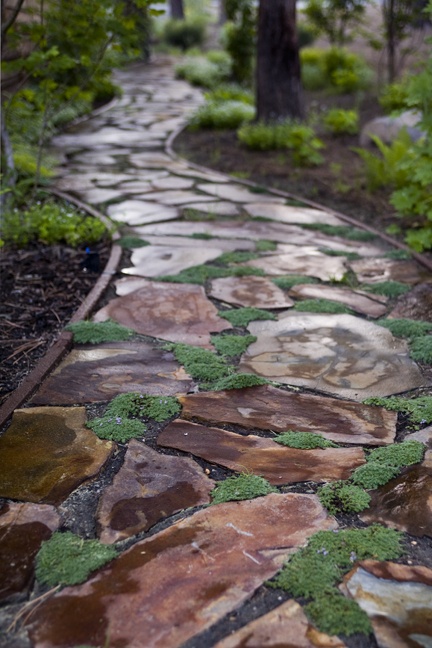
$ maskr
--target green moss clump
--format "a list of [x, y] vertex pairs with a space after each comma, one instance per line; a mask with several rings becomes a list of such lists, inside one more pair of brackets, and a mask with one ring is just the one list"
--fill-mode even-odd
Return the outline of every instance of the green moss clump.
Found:
[[211, 213], [203, 212], [193, 208], [184, 208], [182, 211], [182, 215], [185, 220], [194, 222], [209, 221], [213, 221], [217, 219], [217, 214]]
[[41, 548], [36, 557], [36, 577], [39, 583], [52, 587], [59, 585], [75, 585], [86, 581], [90, 573], [100, 568], [118, 555], [114, 547], [102, 544], [97, 540], [85, 540], [70, 532], [61, 533], [57, 532], [47, 541], [43, 542]]
[[65, 329], [72, 332], [74, 337], [74, 342], [80, 344], [100, 344], [106, 342], [127, 340], [136, 333], [134, 331], [111, 320], [98, 323], [88, 321], [84, 321], [68, 324]]
[[138, 438], [143, 436], [146, 430], [146, 426], [139, 420], [119, 417], [114, 417], [107, 415], [100, 418], [96, 418], [86, 423], [86, 426], [92, 430], [99, 438], [124, 443], [132, 438]]
[[386, 466], [400, 467], [412, 465], [422, 461], [426, 447], [423, 443], [415, 440], [406, 440], [401, 443], [393, 444], [388, 446], [377, 448], [370, 453], [367, 462], [379, 464]]
[[357, 633], [370, 634], [372, 631], [371, 625], [367, 615], [354, 600], [349, 599], [342, 595], [338, 590], [335, 589], [329, 592], [325, 592], [314, 601], [308, 604], [304, 609], [306, 614], [321, 631], [331, 635], [338, 635], [342, 634], [348, 636]]
[[340, 303], [325, 299], [308, 299], [295, 303], [293, 310], [305, 312], [312, 312], [336, 314], [353, 314], [353, 311], [349, 308]]
[[397, 281], [386, 281], [373, 284], [363, 284], [361, 287], [362, 290], [376, 294], [386, 296], [390, 298], [395, 298], [400, 296], [404, 294], [410, 290], [410, 287]]
[[211, 234], [203, 232], [204, 233], [193, 233], [191, 236], [191, 238], [202, 240], [210, 240], [214, 238]]
[[395, 249], [388, 252], [383, 255], [387, 258], [393, 259], [396, 260], [408, 260], [412, 258], [410, 253], [407, 251], [399, 249]]
[[275, 442], [289, 447], [301, 449], [310, 449], [334, 447], [339, 447], [331, 441], [326, 439], [320, 434], [308, 432], [294, 431], [290, 430], [279, 435], [274, 440]]
[[253, 374], [240, 373], [238, 374], [230, 375], [215, 382], [210, 388], [214, 391], [220, 391], [234, 389], [239, 389], [269, 384], [269, 380]]
[[262, 269], [245, 266], [229, 268], [225, 268], [217, 266], [207, 265], [199, 265], [182, 271], [176, 275], [165, 275], [157, 278], [158, 281], [178, 283], [191, 283], [200, 285], [204, 285], [208, 280], [233, 276], [263, 276], [264, 272]]
[[358, 513], [369, 507], [370, 501], [370, 496], [366, 491], [359, 487], [344, 481], [336, 481], [325, 485], [318, 489], [318, 496], [323, 506], [327, 509], [330, 514], [335, 515], [341, 512], [350, 513]]
[[219, 263], [223, 265], [234, 263], [240, 263], [249, 261], [258, 258], [258, 256], [256, 253], [245, 251], [232, 251], [230, 252], [226, 252], [219, 256], [216, 260]]
[[249, 345], [257, 340], [256, 336], [248, 335], [243, 336], [233, 335], [223, 335], [217, 336], [211, 336], [211, 340], [216, 349], [221, 355], [231, 357], [243, 354]]
[[275, 251], [277, 248], [277, 243], [273, 241], [262, 239], [264, 240], [260, 240], [256, 241], [255, 248], [257, 252], [268, 252]]
[[331, 256], [336, 257], [341, 256], [345, 257], [349, 260], [357, 260], [363, 258], [357, 253], [348, 251], [340, 250], [336, 250], [329, 248], [319, 248], [319, 251], [327, 255], [327, 256]]
[[230, 375], [233, 371], [232, 367], [227, 365], [225, 359], [208, 350], [184, 344], [169, 344], [164, 347], [173, 352], [178, 362], [184, 366], [187, 372], [196, 380], [211, 383], [225, 377]]
[[224, 311], [219, 311], [219, 316], [227, 320], [234, 326], [247, 326], [251, 321], [260, 320], [276, 320], [276, 316], [272, 313], [266, 310], [249, 307], [240, 308]]
[[212, 504], [219, 504], [224, 502], [251, 499], [269, 494], [269, 493], [278, 492], [276, 488], [272, 487], [268, 481], [261, 477], [249, 474], [241, 474], [238, 476], [232, 476], [217, 484], [211, 494], [212, 500]]
[[291, 289], [294, 285], [305, 284], [318, 283], [318, 279], [311, 277], [300, 275], [289, 275], [285, 276], [281, 276], [273, 278], [272, 281], [274, 284], [283, 290], [287, 290]]
[[302, 228], [319, 231], [329, 236], [335, 236], [351, 240], [365, 242], [375, 240], [375, 235], [367, 231], [354, 228], [350, 226], [338, 226], [321, 223], [313, 223], [311, 224], [302, 224]]
[[363, 401], [364, 404], [384, 407], [386, 410], [401, 412], [405, 414], [409, 417], [410, 423], [416, 430], [420, 425], [432, 423], [432, 396], [425, 396], [411, 399], [395, 396], [391, 397], [377, 398], [368, 398]]
[[411, 341], [415, 339], [423, 336], [432, 331], [432, 323], [418, 320], [402, 319], [385, 319], [377, 320], [377, 324], [386, 328], [395, 336], [405, 338]]
[[117, 243], [119, 245], [123, 248], [130, 249], [144, 247], [150, 245], [147, 241], [142, 239], [138, 237], [130, 236], [125, 236], [118, 240]]
[[376, 462], [371, 461], [366, 464], [357, 468], [353, 473], [351, 477], [352, 481], [355, 485], [365, 489], [375, 489], [385, 484], [399, 474], [399, 468], [394, 466], [386, 465]]
[[179, 414], [181, 410], [181, 406], [175, 397], [169, 396], [145, 396], [146, 404], [145, 409], [145, 413], [147, 417], [158, 422], [162, 422]]
[[143, 394], [134, 392], [121, 394], [114, 398], [108, 406], [106, 411], [105, 416], [118, 417], [146, 417], [154, 420], [158, 422], [164, 421], [178, 414], [182, 408], [174, 396], [158, 396]]
[[432, 335], [420, 337], [414, 340], [410, 346], [410, 354], [413, 359], [417, 362], [425, 364], [432, 364]]

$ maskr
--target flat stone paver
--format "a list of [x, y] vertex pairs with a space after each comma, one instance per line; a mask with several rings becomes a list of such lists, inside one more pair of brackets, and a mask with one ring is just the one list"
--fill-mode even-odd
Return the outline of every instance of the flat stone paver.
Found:
[[217, 247], [217, 240], [213, 248], [208, 246], [192, 247], [149, 246], [134, 250], [131, 257], [132, 267], [123, 268], [122, 273], [130, 275], [136, 275], [146, 277], [157, 277], [167, 275], [175, 275], [184, 270], [214, 260], [223, 253], [223, 249]]
[[298, 299], [325, 299], [343, 304], [358, 313], [374, 318], [381, 317], [385, 315], [387, 309], [386, 304], [389, 300], [385, 297], [371, 295], [363, 291], [331, 286], [319, 286], [313, 284], [309, 285], [298, 285], [293, 287], [290, 292], [291, 296]]
[[294, 245], [289, 254], [280, 254], [246, 262], [244, 265], [256, 267], [261, 269], [267, 274], [273, 276], [278, 276], [288, 274], [304, 275], [318, 278], [323, 281], [341, 281], [346, 271], [345, 261], [346, 257], [334, 257], [325, 255], [318, 250], [310, 247], [300, 248]]
[[256, 203], [250, 203], [245, 206], [246, 212], [253, 217], [261, 217], [268, 218], [272, 220], [295, 224], [310, 224], [319, 223], [333, 225], [343, 225], [344, 223], [334, 215], [328, 212], [311, 208], [286, 205], [273, 204], [266, 202], [259, 202], [259, 198]]
[[267, 309], [279, 309], [288, 308], [294, 305], [294, 302], [281, 290], [274, 285], [268, 278], [250, 276], [241, 278], [235, 277], [220, 278], [212, 281], [209, 295], [214, 298], [237, 306]]

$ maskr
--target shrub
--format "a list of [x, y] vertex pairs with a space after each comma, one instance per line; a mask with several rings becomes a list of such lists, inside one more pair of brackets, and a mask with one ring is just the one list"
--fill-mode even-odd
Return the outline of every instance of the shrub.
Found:
[[300, 58], [302, 69], [302, 76], [304, 87], [309, 90], [316, 90], [326, 88], [336, 93], [352, 93], [366, 88], [371, 84], [372, 73], [362, 57], [343, 48], [333, 47], [328, 49], [314, 48], [305, 48], [300, 51]]
[[324, 124], [327, 130], [334, 135], [354, 134], [358, 133], [359, 127], [359, 118], [358, 111], [354, 110], [332, 109], [324, 116]]
[[254, 375], [256, 374], [239, 373], [222, 378], [215, 382], [210, 388], [214, 391], [219, 391], [235, 389], [240, 389], [269, 384], [267, 379]]
[[386, 466], [400, 467], [412, 465], [422, 461], [425, 450], [425, 445], [422, 443], [415, 440], [406, 440], [401, 443], [394, 444], [374, 449], [369, 455], [368, 462], [379, 464]]
[[201, 56], [194, 56], [183, 59], [184, 61], [175, 66], [176, 77], [185, 79], [193, 85], [200, 86], [207, 88], [212, 88], [218, 85], [224, 78], [223, 72], [217, 64], [210, 61], [206, 58]]
[[227, 101], [209, 102], [199, 107], [192, 116], [189, 125], [194, 130], [202, 128], [217, 129], [236, 129], [244, 123], [253, 119], [255, 114], [255, 108], [240, 101], [228, 100]]
[[385, 113], [391, 113], [395, 111], [406, 109], [406, 103], [408, 95], [406, 82], [399, 82], [386, 85], [381, 93], [379, 97], [379, 102]]
[[406, 168], [401, 162], [412, 156], [412, 144], [411, 139], [407, 132], [402, 130], [397, 137], [391, 144], [387, 145], [376, 135], [372, 135], [371, 138], [379, 150], [378, 154], [368, 150], [359, 148], [352, 148], [361, 158], [363, 162], [366, 176], [366, 183], [369, 190], [374, 191], [382, 187], [399, 188], [403, 188], [406, 184], [408, 177], [408, 172]]
[[389, 481], [399, 474], [399, 468], [394, 466], [386, 465], [372, 461], [368, 461], [368, 463], [357, 468], [353, 473], [351, 478], [353, 483], [357, 486], [367, 489], [375, 489], [386, 484]]
[[222, 84], [209, 92], [205, 93], [206, 100], [214, 102], [225, 101], [231, 101], [229, 100], [238, 101], [253, 106], [255, 101], [252, 92], [238, 84], [232, 83], [230, 84]]
[[196, 19], [192, 20], [185, 20], [171, 19], [165, 23], [163, 31], [163, 38], [166, 43], [171, 46], [180, 48], [181, 50], [185, 51], [193, 47], [201, 47], [204, 42], [206, 29], [204, 21]]
[[252, 78], [253, 60], [255, 49], [256, 21], [256, 14], [254, 3], [250, 0], [228, 0], [225, 5], [228, 20], [224, 26], [222, 38], [224, 47], [231, 57], [233, 63], [232, 68], [232, 76], [235, 81], [239, 83], [249, 84]]
[[230, 501], [235, 501], [253, 499], [257, 497], [264, 496], [270, 493], [278, 492], [276, 488], [272, 487], [268, 481], [259, 476], [248, 474], [241, 474], [238, 476], [232, 476], [217, 484], [211, 494], [212, 500], [212, 504], [218, 504]]

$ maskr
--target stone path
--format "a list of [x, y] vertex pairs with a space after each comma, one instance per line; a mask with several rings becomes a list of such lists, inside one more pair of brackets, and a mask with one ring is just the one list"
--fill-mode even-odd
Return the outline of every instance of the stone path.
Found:
[[[56, 186], [107, 213], [120, 227], [122, 236], [134, 239], [108, 295], [94, 315], [94, 322], [113, 320], [135, 332], [128, 340], [76, 345], [0, 437], [0, 553], [4, 570], [0, 577], [1, 625], [6, 631], [1, 646], [42, 648], [84, 646], [188, 648], [354, 646], [432, 646], [432, 562], [432, 481], [432, 427], [413, 433], [385, 408], [362, 404], [365, 398], [398, 394], [429, 386], [427, 377], [411, 358], [407, 343], [376, 322], [391, 313], [426, 320], [431, 278], [415, 261], [395, 259], [380, 240], [352, 240], [352, 228], [327, 211], [291, 204], [284, 197], [243, 185], [222, 175], [170, 157], [164, 147], [170, 135], [202, 100], [200, 92], [175, 79], [170, 64], [162, 61], [148, 67], [137, 65], [117, 74], [124, 96], [115, 106], [55, 139], [54, 147], [66, 157]], [[344, 596], [357, 600], [371, 620], [374, 635], [337, 638], [318, 631], [289, 593], [266, 586], [289, 556], [318, 531], [357, 527], [374, 521], [408, 533], [406, 546], [423, 548], [416, 561], [355, 561], [343, 584]], [[405, 434], [427, 445], [424, 459], [373, 492], [371, 505], [361, 516], [330, 516], [316, 494], [319, 484], [348, 479], [355, 469], [365, 464], [368, 449], [398, 443]], [[117, 546], [118, 557], [77, 584], [45, 595], [49, 587], [34, 583], [34, 559], [41, 545], [58, 529]], [[166, 418], [136, 408], [142, 425], [129, 441], [102, 440], [85, 423], [103, 415], [107, 405], [116, 395], [134, 392], [161, 408], [177, 396], [179, 410]], [[243, 473], [265, 477], [273, 487], [266, 496], [211, 505], [213, 489], [229, 476]], [[287, 430], [318, 433], [337, 446], [312, 449], [284, 446], [275, 441]], [[395, 301], [369, 290], [385, 280], [404, 283], [407, 293]], [[310, 300], [328, 299], [337, 312], [309, 312]], [[109, 420], [113, 428], [131, 422], [114, 413]], [[36, 598], [38, 605], [26, 613], [25, 602]], [[189, 344], [193, 349], [166, 344]]]

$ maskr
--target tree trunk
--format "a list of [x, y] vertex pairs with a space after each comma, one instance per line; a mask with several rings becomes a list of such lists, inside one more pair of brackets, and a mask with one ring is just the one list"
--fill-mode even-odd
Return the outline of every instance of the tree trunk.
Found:
[[227, 17], [225, 4], [225, 0], [220, 0], [219, 11], [219, 25], [223, 25], [227, 21]]
[[396, 9], [394, 0], [385, 0], [383, 7], [386, 38], [387, 60], [387, 67], [388, 83], [393, 83], [396, 77], [395, 66], [396, 37], [395, 28], [395, 23], [396, 17], [395, 15]]
[[171, 17], [172, 19], [176, 19], [183, 20], [185, 16], [184, 17], [184, 13], [183, 0], [170, 0], [170, 11]]
[[259, 121], [269, 122], [287, 118], [302, 119], [304, 115], [299, 53], [296, 25], [296, 0], [261, 0], [259, 6], [258, 30], [257, 65], [257, 117]]

